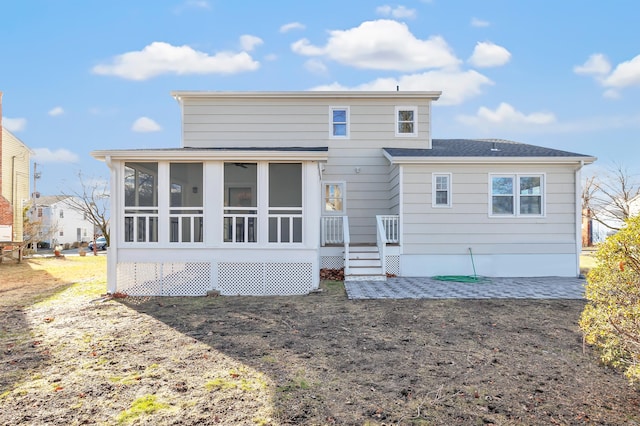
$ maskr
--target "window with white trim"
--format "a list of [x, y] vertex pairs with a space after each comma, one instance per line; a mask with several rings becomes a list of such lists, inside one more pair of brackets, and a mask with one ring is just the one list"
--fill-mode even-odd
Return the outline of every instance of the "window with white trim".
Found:
[[491, 189], [490, 206], [490, 216], [544, 216], [544, 174], [501, 174], [499, 175], [490, 175], [490, 185]]
[[349, 138], [349, 107], [330, 107], [330, 113], [331, 125], [330, 134], [331, 138]]
[[418, 131], [417, 126], [417, 118], [418, 114], [417, 107], [413, 106], [397, 106], [396, 109], [396, 127], [395, 132], [396, 136], [417, 136]]
[[432, 207], [451, 207], [451, 173], [432, 173]]
[[345, 182], [323, 182], [323, 213], [341, 215], [346, 211], [345, 200]]

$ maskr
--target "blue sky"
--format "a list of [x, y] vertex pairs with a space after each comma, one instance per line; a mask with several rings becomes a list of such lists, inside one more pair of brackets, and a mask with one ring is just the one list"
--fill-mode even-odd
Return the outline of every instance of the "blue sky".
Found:
[[[95, 149], [180, 147], [180, 109], [170, 90], [263, 91], [323, 89], [394, 90], [443, 90], [443, 95], [433, 108], [432, 130], [435, 138], [501, 138], [597, 156], [599, 168], [619, 163], [638, 173], [640, 117], [640, 4], [631, 0], [610, 2], [596, 1], [471, 0], [341, 1], [139, 0], [83, 1], [61, 0], [7, 0], [2, 3], [0, 86], [3, 96], [3, 125], [34, 150], [41, 174], [37, 190], [46, 196], [75, 188], [79, 170], [89, 179], [109, 176], [106, 166], [88, 154]], [[585, 172], [597, 171], [592, 165]]]

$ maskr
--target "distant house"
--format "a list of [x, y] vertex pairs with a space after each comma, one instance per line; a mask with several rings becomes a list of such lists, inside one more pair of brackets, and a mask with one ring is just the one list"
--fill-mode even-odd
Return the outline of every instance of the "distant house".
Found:
[[0, 92], [0, 242], [23, 242], [23, 209], [29, 200], [30, 176], [30, 157], [32, 152], [23, 142], [2, 126], [2, 92]]
[[110, 167], [112, 234], [108, 266], [108, 291], [142, 295], [201, 295], [212, 289], [228, 295], [305, 294], [319, 287], [319, 270], [344, 268], [345, 280], [386, 280], [387, 273], [403, 276], [472, 275], [472, 260], [480, 276], [578, 276], [581, 244], [580, 175], [582, 166], [596, 161], [594, 157], [503, 140], [431, 139], [431, 103], [439, 98], [441, 92], [184, 92], [173, 92], [182, 110], [182, 148], [103, 150], [91, 153]]
[[[52, 247], [58, 244], [63, 245], [91, 241], [94, 236], [94, 227], [91, 221], [87, 219], [84, 213], [77, 210], [72, 207], [71, 201], [74, 197], [63, 195], [56, 195], [54, 196], [45, 196], [37, 198], [35, 208], [30, 208], [30, 218], [32, 222], [39, 222], [39, 243], [43, 243], [47, 246]], [[76, 197], [76, 206], [78, 201]]]
[[629, 200], [619, 199], [604, 206], [597, 211], [597, 215], [600, 220], [590, 219], [591, 235], [591, 245], [603, 242], [608, 237], [616, 233], [618, 229], [624, 226], [624, 221], [620, 219], [627, 215], [630, 217], [640, 214], [640, 195]]

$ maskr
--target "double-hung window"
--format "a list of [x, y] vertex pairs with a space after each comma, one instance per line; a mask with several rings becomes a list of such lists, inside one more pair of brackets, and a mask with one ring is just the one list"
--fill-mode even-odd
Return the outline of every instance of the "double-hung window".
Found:
[[343, 215], [346, 210], [345, 201], [345, 182], [323, 182], [323, 210], [325, 214]]
[[418, 114], [417, 107], [413, 106], [397, 106], [396, 109], [396, 127], [395, 132], [396, 136], [417, 136], [418, 132], [417, 123], [417, 118]]
[[331, 121], [330, 128], [330, 138], [349, 138], [349, 107], [330, 107], [330, 117]]
[[432, 176], [432, 207], [451, 207], [451, 173], [434, 173]]
[[544, 174], [501, 174], [499, 175], [490, 175], [490, 186], [491, 190], [490, 203], [490, 216], [544, 216]]

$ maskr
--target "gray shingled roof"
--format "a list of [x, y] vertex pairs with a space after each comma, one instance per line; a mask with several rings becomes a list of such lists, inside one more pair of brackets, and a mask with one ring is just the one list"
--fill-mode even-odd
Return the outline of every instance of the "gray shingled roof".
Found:
[[387, 153], [393, 157], [581, 157], [590, 158], [591, 156], [554, 149], [505, 140], [493, 139], [432, 139], [432, 149], [383, 148]]

